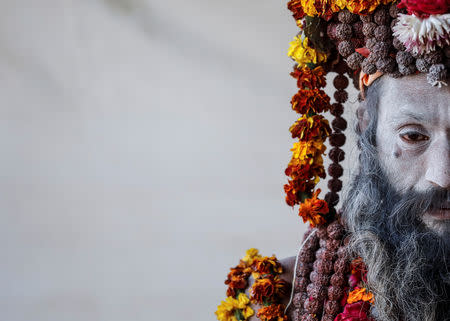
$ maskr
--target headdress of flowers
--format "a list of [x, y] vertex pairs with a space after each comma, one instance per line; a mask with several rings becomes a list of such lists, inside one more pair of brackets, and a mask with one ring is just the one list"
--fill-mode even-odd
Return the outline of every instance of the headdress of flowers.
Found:
[[[291, 106], [300, 116], [290, 129], [293, 138], [297, 139], [292, 148], [292, 157], [285, 171], [289, 179], [284, 187], [287, 204], [291, 206], [299, 205], [299, 215], [313, 226], [321, 225], [334, 219], [335, 207], [339, 200], [338, 191], [343, 187], [339, 178], [342, 174], [342, 168], [338, 163], [344, 159], [344, 152], [340, 149], [346, 140], [342, 132], [346, 127], [346, 121], [341, 117], [343, 110], [343, 104], [348, 98], [345, 88], [349, 85], [347, 76], [353, 79], [354, 86], [363, 91], [365, 86], [370, 84], [369, 78], [374, 79], [384, 74], [396, 77], [422, 72], [427, 73], [427, 82], [434, 86], [447, 85], [447, 70], [450, 64], [450, 0], [339, 0], [335, 1], [323, 0], [290, 0], [288, 5], [299, 28], [299, 33], [290, 44], [288, 54], [295, 62], [294, 71], [290, 74], [297, 80], [298, 92], [292, 97]], [[328, 137], [332, 148], [329, 153], [332, 163], [327, 170], [332, 178], [328, 183], [330, 191], [323, 199], [319, 199], [320, 189], [316, 189], [317, 182], [326, 176], [323, 160], [323, 156], [326, 148], [324, 144]], [[331, 99], [323, 90], [326, 84], [325, 77], [328, 72], [338, 73], [333, 83], [337, 90], [334, 95], [335, 103], [331, 104]], [[330, 126], [323, 113], [330, 111], [335, 118]]]

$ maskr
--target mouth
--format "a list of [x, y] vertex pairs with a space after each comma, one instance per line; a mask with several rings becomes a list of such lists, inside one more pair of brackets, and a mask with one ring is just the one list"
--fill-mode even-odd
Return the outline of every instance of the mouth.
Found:
[[435, 220], [450, 220], [450, 207], [444, 207], [442, 208], [436, 208], [425, 213], [428, 216]]

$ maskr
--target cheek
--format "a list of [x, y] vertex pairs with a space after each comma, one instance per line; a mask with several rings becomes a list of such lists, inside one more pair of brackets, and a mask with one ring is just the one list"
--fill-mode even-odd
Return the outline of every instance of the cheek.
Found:
[[424, 163], [418, 156], [416, 152], [403, 148], [397, 143], [393, 143], [391, 138], [390, 143], [380, 148], [380, 158], [382, 161], [382, 165], [391, 183], [397, 190], [402, 191], [406, 190], [410, 188], [414, 188], [419, 181], [424, 169]]

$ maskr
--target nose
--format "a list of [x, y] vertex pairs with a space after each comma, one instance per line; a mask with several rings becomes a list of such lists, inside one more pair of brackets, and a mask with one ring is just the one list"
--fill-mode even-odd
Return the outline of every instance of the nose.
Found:
[[450, 188], [450, 143], [448, 139], [444, 137], [436, 141], [429, 148], [426, 152], [428, 153], [427, 169], [425, 179], [433, 185], [437, 187], [446, 188]]

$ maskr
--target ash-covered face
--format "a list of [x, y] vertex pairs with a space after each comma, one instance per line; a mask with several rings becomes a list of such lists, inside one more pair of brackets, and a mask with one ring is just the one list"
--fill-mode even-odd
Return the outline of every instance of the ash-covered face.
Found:
[[371, 85], [367, 92], [366, 99], [359, 108], [359, 147], [361, 153], [359, 159], [359, 173], [354, 177], [343, 206], [343, 219], [351, 234], [349, 248], [355, 256], [360, 256], [368, 267], [367, 285], [376, 298], [371, 313], [380, 321], [404, 320], [413, 321], [431, 321], [450, 320], [450, 217], [449, 213], [450, 167], [450, 88], [434, 88], [427, 84], [426, 77], [421, 74], [397, 79], [383, 76]]
[[438, 88], [427, 84], [425, 75], [416, 75], [397, 79], [383, 77], [380, 90], [378, 109], [378, 121], [376, 135], [376, 145], [381, 166], [394, 189], [401, 194], [409, 192], [426, 193], [435, 197], [431, 206], [422, 217], [422, 221], [431, 229], [441, 235], [450, 233], [450, 91], [450, 87]]

